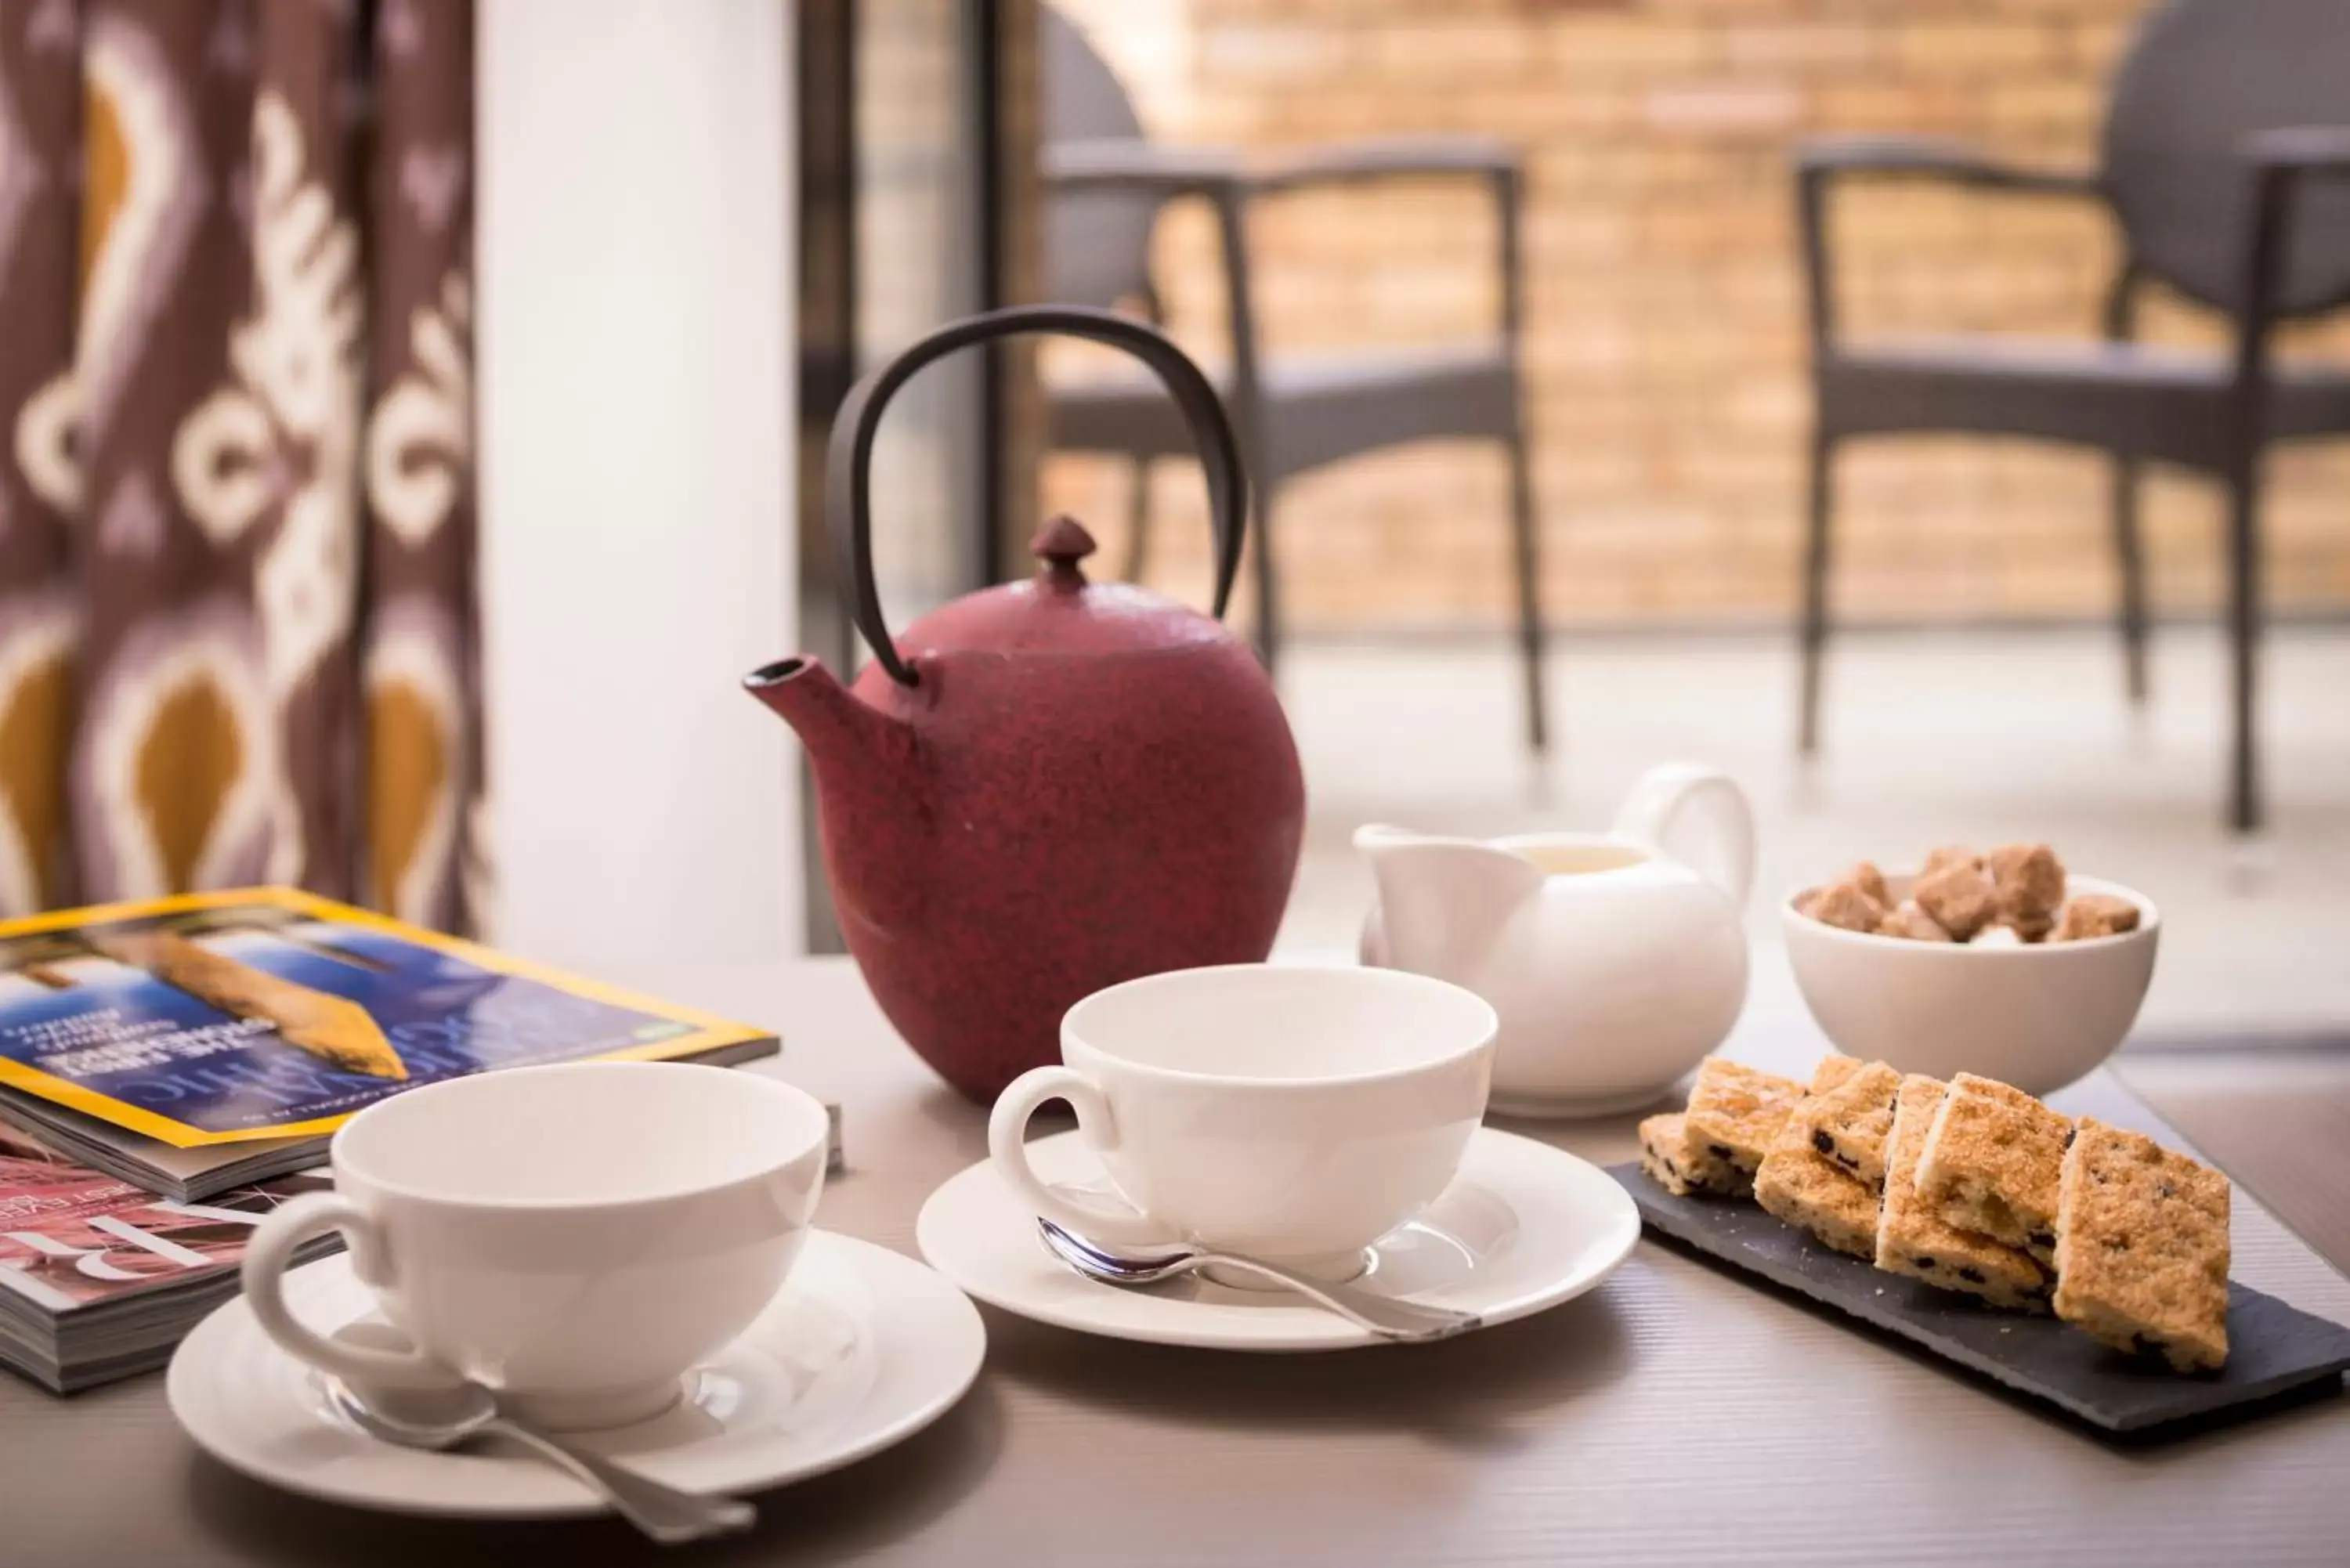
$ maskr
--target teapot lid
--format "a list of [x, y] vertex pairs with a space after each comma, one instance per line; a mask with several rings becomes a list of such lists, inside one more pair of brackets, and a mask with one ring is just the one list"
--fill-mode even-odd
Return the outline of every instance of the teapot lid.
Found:
[[1089, 581], [1079, 564], [1098, 548], [1089, 531], [1072, 516], [1058, 514], [1041, 527], [1029, 544], [1040, 567], [1030, 579], [981, 590], [945, 604], [909, 626], [896, 639], [909, 656], [957, 651], [987, 651], [1011, 654], [1078, 655], [1143, 651], [1225, 641], [1232, 635], [1216, 620], [1165, 596], [1128, 583]]

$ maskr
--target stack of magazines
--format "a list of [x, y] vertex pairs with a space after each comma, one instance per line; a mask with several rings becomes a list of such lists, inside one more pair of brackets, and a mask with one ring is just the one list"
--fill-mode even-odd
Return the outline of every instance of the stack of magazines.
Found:
[[[291, 1176], [199, 1204], [177, 1203], [71, 1162], [28, 1137], [0, 1126], [0, 1362], [61, 1395], [161, 1366], [196, 1323], [238, 1290], [237, 1271], [248, 1236], [268, 1210], [291, 1195], [328, 1186], [323, 1173]], [[340, 1246], [332, 1234], [307, 1242], [298, 1255], [304, 1262]]]
[[265, 888], [103, 907], [0, 923], [0, 1360], [60, 1393], [157, 1366], [203, 1314], [234, 1293], [244, 1236], [263, 1212], [325, 1178], [290, 1175], [322, 1164], [331, 1131], [367, 1105], [417, 1085], [494, 1069], [596, 1058], [739, 1063], [776, 1052], [774, 1034], [529, 965], [499, 953], [290, 889]]

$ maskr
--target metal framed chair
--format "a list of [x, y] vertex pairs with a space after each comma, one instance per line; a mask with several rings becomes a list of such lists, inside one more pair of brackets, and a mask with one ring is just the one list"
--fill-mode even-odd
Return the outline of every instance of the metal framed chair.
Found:
[[[1137, 304], [1153, 322], [1161, 317], [1149, 252], [1159, 210], [1177, 198], [1205, 199], [1218, 220], [1229, 316], [1230, 361], [1217, 375], [1255, 483], [1254, 576], [1259, 649], [1272, 668], [1281, 641], [1274, 512], [1282, 486], [1330, 462], [1435, 437], [1486, 438], [1501, 441], [1509, 459], [1513, 555], [1529, 742], [1538, 753], [1546, 744], [1537, 540], [1517, 339], [1523, 308], [1519, 231], [1523, 176], [1516, 153], [1503, 143], [1473, 137], [1427, 137], [1355, 142], [1250, 162], [1225, 150], [1151, 144], [1120, 81], [1076, 28], [1053, 11], [1043, 10], [1045, 261], [1051, 299], [1106, 306]], [[1431, 175], [1477, 180], [1490, 187], [1499, 213], [1500, 319], [1495, 338], [1454, 348], [1269, 357], [1261, 348], [1247, 223], [1256, 202], [1305, 188]], [[1141, 571], [1149, 521], [1148, 468], [1154, 459], [1191, 450], [1171, 403], [1142, 377], [1046, 383], [1054, 448], [1124, 455], [1136, 468], [1128, 576]]]
[[[2127, 51], [2112, 89], [2098, 172], [2064, 175], [2000, 166], [1951, 143], [1910, 138], [1835, 139], [1799, 150], [1797, 181], [1816, 402], [1802, 594], [1801, 750], [1817, 750], [1821, 667], [1827, 632], [1834, 457], [1845, 441], [1868, 435], [1939, 431], [2029, 437], [2102, 450], [2114, 457], [2110, 513], [2120, 581], [2118, 618], [2131, 700], [2144, 701], [2147, 618], [2136, 506], [2140, 465], [2172, 463], [2219, 480], [2229, 494], [2227, 569], [2233, 740], [2227, 819], [2239, 832], [2257, 828], [2263, 816], [2257, 753], [2256, 661], [2262, 624], [2259, 468], [2274, 441], [2350, 435], [2350, 369], [2277, 364], [2270, 348], [2274, 327], [2350, 306], [2350, 4], [2344, 0], [2173, 0], [2151, 15]], [[1836, 332], [1825, 213], [1832, 188], [1851, 179], [1930, 178], [1991, 192], [2102, 202], [2117, 220], [2125, 254], [2106, 302], [2103, 342], [1973, 337], [1844, 341]], [[2230, 319], [2232, 351], [2202, 353], [2132, 342], [2137, 295], [2156, 281]]]

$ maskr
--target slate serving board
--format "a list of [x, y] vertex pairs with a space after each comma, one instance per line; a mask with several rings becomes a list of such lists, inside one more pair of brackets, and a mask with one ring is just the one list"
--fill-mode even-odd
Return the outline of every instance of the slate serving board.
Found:
[[1643, 1174], [1636, 1162], [1607, 1168], [1631, 1196], [1650, 1232], [1885, 1331], [2111, 1436], [2163, 1437], [2239, 1418], [2293, 1396], [2338, 1392], [2350, 1361], [2350, 1330], [2231, 1281], [2229, 1362], [2218, 1375], [2187, 1376], [2111, 1350], [2050, 1317], [1996, 1311], [1835, 1251], [1747, 1202], [1672, 1196]]

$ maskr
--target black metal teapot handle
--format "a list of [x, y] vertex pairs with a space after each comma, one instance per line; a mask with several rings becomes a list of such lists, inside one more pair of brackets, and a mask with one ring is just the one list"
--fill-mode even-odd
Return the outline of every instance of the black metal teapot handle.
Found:
[[958, 320], [928, 335], [860, 379], [847, 395], [835, 418], [827, 452], [826, 516], [837, 560], [844, 568], [853, 620], [878, 660], [895, 680], [910, 689], [919, 683], [916, 672], [899, 657], [880, 607], [871, 560], [869, 497], [872, 447], [885, 406], [905, 383], [931, 363], [965, 346], [1034, 332], [1076, 337], [1124, 349], [1147, 365], [1167, 388], [1186, 421], [1204, 466], [1215, 537], [1216, 585], [1211, 614], [1222, 618], [1237, 576], [1243, 549], [1247, 501], [1245, 475], [1227, 414], [1212, 386], [1196, 364], [1167, 337], [1144, 324], [1107, 311], [1076, 306], [1021, 306]]

